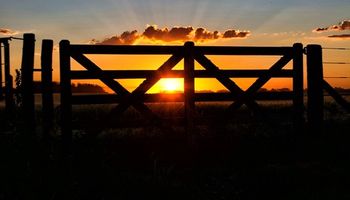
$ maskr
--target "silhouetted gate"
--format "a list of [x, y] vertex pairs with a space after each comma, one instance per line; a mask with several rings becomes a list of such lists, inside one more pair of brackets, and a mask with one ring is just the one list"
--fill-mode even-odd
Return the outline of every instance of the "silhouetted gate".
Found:
[[[185, 126], [189, 133], [194, 126], [193, 121], [195, 102], [202, 101], [234, 101], [228, 108], [234, 110], [245, 104], [250, 108], [256, 111], [259, 107], [255, 99], [289, 99], [293, 101], [296, 123], [303, 123], [303, 44], [295, 44], [291, 47], [218, 47], [196, 46], [192, 42], [188, 42], [183, 46], [124, 46], [102, 45], [75, 45], [64, 39], [60, 44], [60, 62], [62, 121], [63, 140], [70, 141], [72, 132], [72, 105], [79, 104], [91, 104], [118, 103], [109, 116], [121, 115], [131, 105], [148, 119], [162, 120], [146, 106], [147, 102], [183, 101], [185, 106]], [[87, 54], [118, 54], [141, 55], [172, 55], [156, 70], [103, 70], [84, 55]], [[267, 70], [227, 70], [219, 69], [206, 55], [242, 55], [281, 56], [281, 58]], [[71, 82], [75, 79], [99, 79], [117, 94], [99, 95], [73, 95], [71, 89]], [[165, 94], [147, 94], [145, 93], [162, 78], [184, 78], [184, 93], [176, 98], [167, 98]], [[293, 78], [293, 92], [272, 93], [266, 94], [256, 92], [273, 77]], [[231, 92], [229, 93], [195, 93], [194, 78], [215, 78]], [[131, 93], [116, 80], [124, 78], [130, 79], [137, 78], [146, 78], [143, 82]], [[231, 78], [254, 77], [258, 78], [246, 91], [242, 90]], [[88, 70], [71, 70], [71, 57], [75, 60]], [[171, 70], [182, 60], [184, 60], [184, 70]], [[194, 70], [194, 64], [196, 60], [206, 70]], [[104, 128], [109, 127], [111, 120], [104, 120], [100, 125]], [[293, 61], [293, 69], [283, 69], [290, 61]]]

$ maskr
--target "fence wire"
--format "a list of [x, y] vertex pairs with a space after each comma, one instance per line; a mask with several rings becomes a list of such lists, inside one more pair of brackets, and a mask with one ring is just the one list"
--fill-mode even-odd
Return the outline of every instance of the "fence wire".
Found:
[[324, 47], [321, 49], [332, 50], [341, 50], [350, 51], [350, 48], [340, 47]]
[[[323, 62], [323, 64], [328, 65], [349, 65], [350, 63], [350, 62], [334, 61], [327, 61]], [[350, 48], [344, 47], [324, 47], [321, 49], [328, 50], [344, 51], [350, 51]]]
[[335, 62], [329, 61], [331, 62], [325, 61], [327, 62], [323, 62], [323, 64], [332, 64], [341, 65], [345, 65], [350, 64], [350, 62]]

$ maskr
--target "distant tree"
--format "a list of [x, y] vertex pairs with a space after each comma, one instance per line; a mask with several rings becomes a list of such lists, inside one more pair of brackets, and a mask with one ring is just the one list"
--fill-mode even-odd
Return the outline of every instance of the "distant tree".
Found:
[[347, 94], [349, 94], [350, 92], [350, 88], [335, 87], [334, 89], [340, 93]]
[[15, 83], [16, 87], [15, 88], [15, 94], [14, 92], [15, 98], [15, 103], [18, 108], [22, 107], [23, 100], [22, 95], [22, 78], [21, 71], [17, 69], [14, 71], [16, 72]]
[[274, 92], [288, 92], [291, 90], [288, 88], [280, 88], [274, 89], [274, 88], [269, 91]]
[[257, 91], [260, 92], [268, 92], [268, 89], [264, 88], [261, 88]]
[[72, 84], [72, 93], [106, 93], [102, 87], [98, 85], [94, 84], [79, 83], [77, 84]]
[[229, 91], [230, 90], [220, 89], [222, 90], [217, 90], [216, 93], [228, 93]]
[[214, 91], [210, 90], [196, 90], [197, 93], [214, 93]]
[[[265, 88], [261, 88], [257, 91], [260, 92], [287, 92], [291, 90], [288, 88], [276, 88], [278, 89], [273, 88], [269, 90], [270, 89]], [[215, 92], [219, 93], [227, 93], [230, 91], [226, 90], [219, 90]]]
[[[83, 83], [79, 83], [75, 84], [73, 82], [71, 89], [72, 87], [72, 93], [107, 93], [101, 86], [94, 84]], [[34, 92], [37, 93], [41, 93], [42, 89], [41, 84], [41, 82], [35, 81], [34, 84]], [[55, 82], [53, 82], [53, 92], [55, 93], [59, 93], [60, 91], [60, 87], [59, 83]]]

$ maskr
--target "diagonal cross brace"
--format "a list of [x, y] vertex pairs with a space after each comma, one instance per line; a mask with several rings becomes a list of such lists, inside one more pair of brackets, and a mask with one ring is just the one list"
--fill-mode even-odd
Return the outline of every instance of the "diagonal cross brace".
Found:
[[119, 114], [125, 111], [129, 106], [134, 104], [135, 102], [139, 102], [140, 97], [141, 97], [155, 84], [161, 79], [163, 73], [170, 71], [173, 67], [183, 59], [183, 55], [174, 54], [163, 64], [158, 68], [158, 70], [153, 73], [142, 82], [133, 92], [126, 96], [126, 98], [118, 104], [119, 105], [110, 112], [115, 114]]
[[339, 94], [327, 81], [323, 80], [323, 86], [324, 90], [326, 90], [329, 94], [329, 95], [333, 97], [336, 102], [340, 105], [348, 112], [350, 112], [350, 103]]
[[[199, 62], [205, 69], [215, 74], [216, 79], [227, 88], [230, 92], [240, 94], [244, 94], [244, 90], [243, 90], [233, 81], [227, 76], [223, 75], [222, 73], [218, 73], [220, 70], [214, 63], [205, 56], [202, 54], [196, 54], [195, 56], [195, 60]], [[259, 105], [253, 100], [250, 100], [246, 101], [246, 103], [247, 107], [248, 106], [255, 111], [259, 109]]]
[[[83, 55], [81, 54], [76, 53], [72, 53], [72, 57], [84, 67], [88, 70], [97, 74], [102, 74], [103, 70], [101, 69], [94, 63]], [[128, 95], [131, 93], [118, 82], [116, 81], [111, 77], [105, 76], [100, 79], [101, 81], [109, 87], [116, 93], [123, 96]], [[144, 104], [140, 102], [135, 102], [133, 105], [138, 111], [150, 117], [154, 118], [156, 117], [154, 113]]]
[[262, 75], [245, 91], [241, 97], [237, 99], [234, 103], [229, 106], [229, 110], [235, 110], [242, 106], [242, 104], [243, 104], [251, 99], [252, 95], [258, 91], [262, 86], [272, 78], [272, 74], [280, 70], [286, 65], [287, 65], [290, 60], [292, 60], [292, 59], [291, 55], [285, 55], [281, 58], [273, 65], [271, 67], [268, 71], [269, 72]]

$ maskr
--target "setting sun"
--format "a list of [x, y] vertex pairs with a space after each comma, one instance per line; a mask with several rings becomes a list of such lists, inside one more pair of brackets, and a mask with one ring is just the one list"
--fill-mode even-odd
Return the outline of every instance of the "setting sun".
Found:
[[161, 82], [161, 91], [166, 92], [173, 92], [182, 90], [184, 89], [180, 86], [182, 85], [180, 81], [182, 79], [177, 79], [171, 78], [169, 79], [162, 79]]

